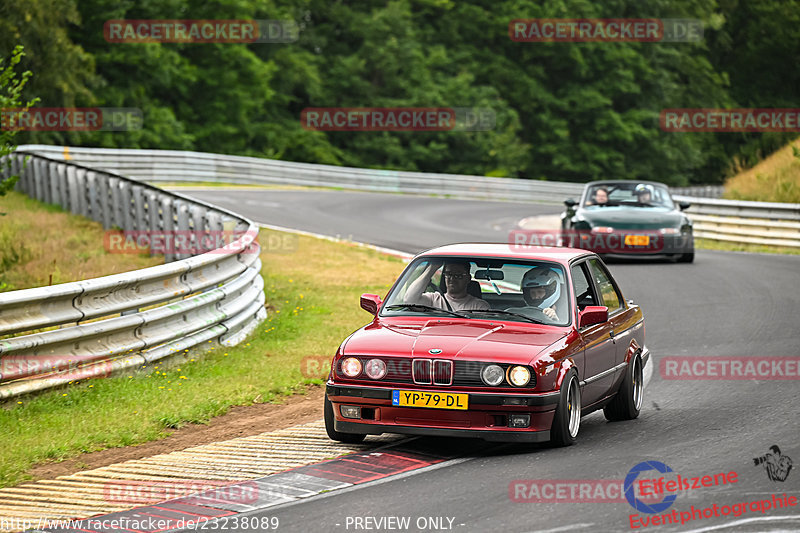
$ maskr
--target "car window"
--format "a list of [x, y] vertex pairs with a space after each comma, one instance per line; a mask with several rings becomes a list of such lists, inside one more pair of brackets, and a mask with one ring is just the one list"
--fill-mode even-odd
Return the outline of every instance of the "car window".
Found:
[[[564, 268], [557, 263], [546, 261], [528, 261], [503, 258], [443, 257], [423, 257], [409, 265], [394, 288], [389, 294], [383, 307], [382, 316], [445, 314], [459, 313], [470, 319], [485, 319], [490, 316], [487, 310], [504, 311], [495, 314], [490, 318], [524, 322], [534, 321], [561, 326], [570, 325], [572, 313]], [[449, 278], [450, 286], [463, 286], [469, 296], [454, 296], [449, 289], [444, 273], [455, 269], [456, 279]], [[556, 317], [548, 316], [544, 311], [549, 308], [554, 309]], [[521, 289], [524, 281], [528, 287], [524, 295]], [[541, 286], [540, 290], [531, 286]]]
[[583, 310], [587, 306], [594, 306], [598, 305], [592, 288], [586, 273], [584, 263], [577, 265], [572, 265], [571, 270], [573, 281], [573, 286], [576, 299], [579, 310]]
[[[585, 197], [583, 207], [589, 207], [598, 208], [603, 206], [597, 205], [596, 198], [597, 192], [600, 188], [607, 190], [607, 198], [606, 205], [613, 206], [617, 206], [634, 205], [639, 203], [635, 191], [638, 182], [634, 182], [628, 183], [606, 183], [593, 186], [587, 193]], [[674, 205], [668, 191], [667, 187], [657, 184], [647, 184], [646, 187], [651, 194], [651, 198], [649, 204], [656, 207], [662, 207], [674, 209]]]
[[592, 276], [600, 293], [600, 297], [603, 301], [603, 305], [608, 306], [609, 315], [621, 308], [622, 299], [619, 293], [610, 279], [609, 275], [597, 259], [590, 259], [589, 264], [592, 272]]

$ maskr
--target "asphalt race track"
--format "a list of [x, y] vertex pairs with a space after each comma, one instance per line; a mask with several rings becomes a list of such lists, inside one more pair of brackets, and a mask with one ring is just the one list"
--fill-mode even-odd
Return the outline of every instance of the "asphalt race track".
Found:
[[[610, 267], [626, 296], [644, 307], [647, 341], [656, 365], [638, 420], [609, 424], [599, 412], [584, 418], [578, 443], [569, 448], [486, 444], [475, 448], [455, 439], [415, 439], [418, 446], [464, 449], [463, 457], [422, 470], [251, 514], [279, 517], [279, 531], [344, 531], [397, 530], [398, 522], [377, 521], [391, 517], [410, 518], [408, 531], [752, 531], [800, 531], [800, 506], [761, 511], [749, 508], [740, 516], [697, 518], [676, 524], [631, 527], [630, 517], [660, 516], [639, 513], [624, 499], [608, 503], [565, 501], [542, 503], [512, 501], [516, 480], [562, 481], [573, 484], [581, 480], [623, 480], [633, 467], [643, 461], [660, 461], [685, 478], [737, 472], [736, 483], [679, 492], [674, 505], [660, 514], [726, 506], [783, 495], [800, 496], [800, 432], [798, 380], [664, 380], [659, 373], [659, 360], [669, 356], [800, 356], [800, 256], [745, 254], [700, 250], [694, 264], [630, 261], [610, 263]], [[347, 238], [413, 253], [449, 242], [480, 241], [504, 242], [515, 221], [530, 215], [559, 213], [560, 207], [506, 202], [468, 201], [401, 195], [312, 190], [203, 190], [184, 193], [232, 209], [258, 222]], [[763, 465], [756, 466], [753, 459], [766, 454], [773, 444], [796, 463], [785, 481], [770, 481]]]

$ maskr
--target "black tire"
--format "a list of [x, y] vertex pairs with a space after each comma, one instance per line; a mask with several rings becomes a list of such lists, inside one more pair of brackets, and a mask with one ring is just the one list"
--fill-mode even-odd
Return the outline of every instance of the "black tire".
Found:
[[694, 259], [694, 251], [692, 251], [680, 255], [677, 260], [677, 262], [682, 263], [693, 263]]
[[577, 374], [574, 370], [570, 370], [562, 383], [559, 402], [555, 413], [550, 436], [550, 441], [553, 446], [569, 446], [576, 442], [580, 427], [581, 415], [581, 399], [580, 386], [578, 381]]
[[643, 374], [643, 367], [640, 355], [637, 353], [627, 368], [625, 377], [615, 397], [604, 408], [604, 415], [608, 421], [632, 420], [638, 417], [642, 406], [644, 389]]
[[357, 444], [362, 442], [366, 436], [365, 434], [357, 434], [337, 432], [334, 428], [334, 417], [332, 405], [326, 394], [325, 396], [324, 403], [324, 416], [326, 431], [330, 439], [349, 444]]

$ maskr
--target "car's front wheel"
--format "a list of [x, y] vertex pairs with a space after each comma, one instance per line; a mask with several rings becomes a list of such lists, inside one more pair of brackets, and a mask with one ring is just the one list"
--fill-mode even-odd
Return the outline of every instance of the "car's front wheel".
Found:
[[604, 408], [604, 414], [607, 420], [611, 421], [630, 420], [638, 417], [642, 404], [644, 390], [642, 361], [640, 355], [636, 354], [628, 366], [626, 375], [616, 396]]
[[357, 434], [337, 432], [334, 428], [334, 416], [332, 404], [326, 394], [324, 401], [324, 416], [326, 431], [329, 437], [333, 440], [345, 443], [352, 444], [361, 443], [365, 438], [366, 434]]
[[684, 253], [679, 256], [677, 261], [680, 263], [693, 263], [694, 261], [694, 251], [690, 252]]
[[553, 445], [558, 446], [567, 446], [573, 444], [577, 439], [580, 427], [581, 419], [581, 394], [577, 374], [574, 370], [570, 370], [562, 383], [560, 397], [552, 425], [550, 438]]

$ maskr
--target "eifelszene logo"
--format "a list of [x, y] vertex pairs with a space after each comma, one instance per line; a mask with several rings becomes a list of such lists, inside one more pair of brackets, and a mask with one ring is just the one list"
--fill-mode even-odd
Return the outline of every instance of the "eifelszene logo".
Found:
[[636, 496], [634, 489], [634, 485], [640, 473], [652, 470], [662, 473], [666, 473], [674, 471], [670, 467], [659, 461], [645, 461], [634, 466], [627, 475], [624, 482], [624, 493], [628, 503], [638, 511], [651, 514], [659, 513], [667, 509], [674, 503], [677, 498], [676, 494], [667, 495], [660, 502], [652, 503], [646, 502]]

